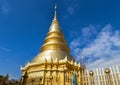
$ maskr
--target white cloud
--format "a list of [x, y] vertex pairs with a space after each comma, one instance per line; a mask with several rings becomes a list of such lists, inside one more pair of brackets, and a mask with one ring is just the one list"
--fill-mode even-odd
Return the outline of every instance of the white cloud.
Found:
[[67, 10], [70, 15], [73, 15], [74, 13], [74, 8], [72, 7], [68, 7]]
[[64, 15], [63, 18], [66, 19], [72, 15], [74, 15], [75, 9], [75, 7], [70, 6], [66, 9], [67, 13], [67, 14]]
[[5, 47], [1, 46], [0, 47], [0, 51], [4, 51], [9, 52], [12, 50]]
[[11, 7], [9, 5], [6, 0], [1, 0], [0, 3], [0, 12], [3, 14], [7, 14], [11, 11]]
[[64, 3], [66, 6], [66, 11], [67, 13], [62, 17], [65, 19], [66, 19], [74, 15], [76, 11], [76, 8], [80, 7], [79, 6], [78, 1], [73, 0], [75, 1], [71, 0], [69, 0], [66, 4], [65, 0]]
[[[113, 28], [110, 24], [107, 24], [101, 31], [94, 40], [90, 42], [84, 47], [79, 47], [79, 44], [83, 41], [78, 40], [78, 41], [75, 39], [72, 41], [70, 47], [75, 47], [73, 48], [72, 49], [72, 50], [76, 57], [76, 59], [80, 61], [81, 57], [81, 56], [83, 53], [86, 59], [86, 63], [88, 68], [104, 67], [107, 66], [113, 65], [120, 64], [119, 60], [120, 62], [120, 31], [116, 30], [117, 31], [112, 31], [112, 27]], [[92, 34], [89, 34], [89, 31], [91, 30], [85, 30], [81, 32], [86, 33], [88, 34], [86, 35], [90, 35]], [[90, 29], [88, 28], [90, 27], [86, 28], [86, 29]], [[91, 33], [93, 34], [95, 33]], [[91, 36], [95, 36], [93, 35]], [[96, 28], [97, 30], [97, 27]]]
[[81, 29], [83, 37], [88, 37], [92, 35], [97, 33], [97, 30], [95, 25], [94, 27], [91, 23], [89, 26], [82, 28], [82, 31]]
[[78, 37], [78, 39], [74, 39], [71, 43], [71, 47], [70, 45], [71, 48], [75, 48], [81, 45], [79, 44], [81, 43], [77, 43], [81, 41], [80, 40]]

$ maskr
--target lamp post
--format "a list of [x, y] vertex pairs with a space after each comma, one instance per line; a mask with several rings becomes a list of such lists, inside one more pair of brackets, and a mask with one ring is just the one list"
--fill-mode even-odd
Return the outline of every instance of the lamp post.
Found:
[[106, 76], [108, 83], [108, 85], [112, 85], [110, 75], [110, 69], [108, 68], [105, 69]]
[[94, 85], [94, 78], [93, 75], [94, 77], [94, 72], [92, 71], [89, 72], [90, 78], [90, 85]]

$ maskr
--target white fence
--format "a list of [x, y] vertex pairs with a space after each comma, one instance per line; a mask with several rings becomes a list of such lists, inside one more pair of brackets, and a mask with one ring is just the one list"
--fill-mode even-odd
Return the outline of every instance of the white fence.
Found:
[[[82, 77], [82, 85], [120, 85], [120, 70], [119, 66], [112, 66], [106, 69], [107, 68], [99, 68], [95, 69], [92, 71], [86, 70], [84, 75]], [[93, 72], [91, 75], [90, 72]]]

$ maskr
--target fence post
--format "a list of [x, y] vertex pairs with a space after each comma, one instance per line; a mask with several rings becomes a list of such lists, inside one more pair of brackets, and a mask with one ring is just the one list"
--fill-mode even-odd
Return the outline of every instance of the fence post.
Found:
[[106, 76], [108, 83], [108, 85], [112, 85], [110, 73], [110, 69], [108, 68], [105, 69]]
[[94, 85], [94, 72], [92, 71], [89, 72], [90, 78], [91, 82], [90, 80], [90, 85]]

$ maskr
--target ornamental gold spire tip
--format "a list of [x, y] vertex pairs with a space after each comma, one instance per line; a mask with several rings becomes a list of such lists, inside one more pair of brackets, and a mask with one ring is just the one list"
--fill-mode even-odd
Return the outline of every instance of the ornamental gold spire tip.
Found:
[[82, 54], [82, 64], [84, 64], [84, 56]]
[[55, 8], [53, 9], [55, 9], [54, 20], [57, 20], [57, 14], [56, 9], [57, 11], [57, 4], [55, 4]]

